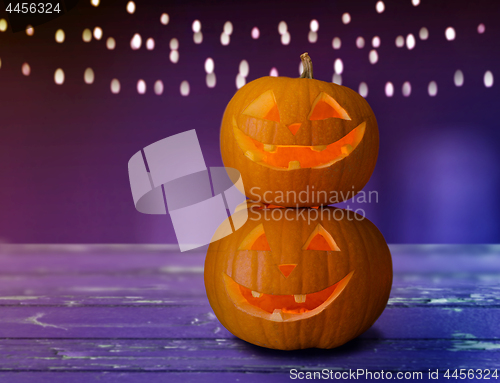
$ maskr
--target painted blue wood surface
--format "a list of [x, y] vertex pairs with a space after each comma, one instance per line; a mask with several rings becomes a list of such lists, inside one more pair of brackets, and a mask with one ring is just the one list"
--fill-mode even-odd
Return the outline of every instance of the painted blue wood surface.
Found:
[[217, 321], [206, 299], [203, 283], [203, 253], [180, 254], [171, 246], [7, 245], [0, 245], [0, 382], [169, 382], [290, 381], [289, 370], [294, 368], [304, 371], [367, 369], [374, 371], [419, 371], [455, 369], [500, 369], [500, 250], [498, 246], [391, 246], [394, 262], [394, 282], [388, 307], [373, 327], [356, 339], [335, 350], [307, 350], [288, 352], [263, 349], [235, 338]]

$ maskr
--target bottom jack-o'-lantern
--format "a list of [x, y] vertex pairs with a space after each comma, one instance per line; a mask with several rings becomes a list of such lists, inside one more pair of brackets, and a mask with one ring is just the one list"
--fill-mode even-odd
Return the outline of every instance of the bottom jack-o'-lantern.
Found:
[[210, 244], [205, 263], [205, 285], [209, 301], [218, 319], [232, 333], [243, 340], [264, 347], [287, 350], [310, 348], [335, 348], [356, 337], [371, 327], [383, 311], [387, 303], [392, 283], [392, 265], [390, 252], [384, 238], [374, 224], [351, 211], [328, 207], [316, 209], [249, 209], [235, 214], [230, 218], [237, 219], [239, 214], [249, 214], [246, 223], [236, 232]]

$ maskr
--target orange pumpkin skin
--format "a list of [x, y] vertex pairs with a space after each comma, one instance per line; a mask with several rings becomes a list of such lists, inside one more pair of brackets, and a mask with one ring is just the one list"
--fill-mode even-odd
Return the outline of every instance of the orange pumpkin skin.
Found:
[[[247, 197], [255, 201], [289, 207], [326, 205], [350, 199], [362, 189], [368, 181], [374, 169], [378, 154], [379, 140], [377, 123], [374, 114], [366, 100], [354, 91], [346, 87], [313, 79], [305, 78], [263, 77], [248, 83], [237, 92], [226, 107], [221, 126], [221, 154], [225, 166], [238, 169], [241, 173]], [[322, 92], [332, 98], [348, 115], [350, 120], [337, 117], [310, 120], [313, 104]], [[274, 96], [278, 112], [269, 111], [267, 118], [256, 118], [249, 114], [263, 114], [251, 104], [269, 91]], [[364, 132], [355, 146], [351, 141], [352, 152], [328, 166], [328, 160], [345, 154], [341, 148], [343, 140], [347, 142], [353, 139], [356, 128], [360, 127], [365, 122]], [[326, 146], [333, 147], [331, 156], [305, 147]], [[245, 146], [239, 136], [254, 140]], [[269, 148], [277, 147], [276, 152], [265, 152], [264, 145]], [[308, 159], [309, 154], [313, 156], [325, 155], [323, 159]], [[303, 153], [295, 154], [298, 147], [302, 147]], [[300, 161], [301, 168], [295, 169]], [[287, 163], [291, 170], [286, 169]]]
[[[285, 350], [338, 347], [366, 331], [382, 313], [387, 303], [392, 283], [392, 264], [390, 252], [382, 235], [372, 223], [351, 211], [329, 207], [317, 209], [281, 209], [248, 210], [249, 218], [239, 230], [228, 236], [210, 244], [205, 263], [205, 285], [208, 298], [215, 315], [226, 328], [237, 337], [253, 344], [269, 348]], [[306, 250], [326, 244], [318, 236], [318, 227], [333, 239], [336, 250]], [[261, 237], [253, 242], [251, 238], [258, 228], [262, 228], [270, 250], [256, 250], [265, 247]], [[305, 297], [305, 302], [296, 303], [294, 295]], [[306, 216], [296, 215], [303, 210]], [[238, 220], [239, 211], [233, 218]], [[283, 213], [278, 216], [274, 210]]]

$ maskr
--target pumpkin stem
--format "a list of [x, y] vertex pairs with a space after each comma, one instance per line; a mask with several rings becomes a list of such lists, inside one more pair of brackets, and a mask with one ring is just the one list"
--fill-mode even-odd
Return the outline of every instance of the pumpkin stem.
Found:
[[313, 70], [312, 61], [310, 57], [306, 51], [305, 53], [304, 53], [300, 56], [303, 66], [303, 71], [300, 77], [300, 78], [304, 78], [313, 79]]

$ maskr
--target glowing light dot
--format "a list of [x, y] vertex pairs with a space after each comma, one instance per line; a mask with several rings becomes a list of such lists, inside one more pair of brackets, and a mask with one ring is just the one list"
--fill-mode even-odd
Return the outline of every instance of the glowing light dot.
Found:
[[225, 46], [229, 45], [230, 41], [230, 36], [227, 34], [223, 32], [221, 35], [220, 40], [222, 45]]
[[110, 84], [110, 89], [113, 94], [118, 94], [120, 91], [120, 87], [121, 89], [120, 83], [118, 79], [113, 79]]
[[405, 42], [405, 40], [403, 36], [399, 35], [399, 37], [398, 35], [395, 41], [395, 43], [398, 48], [402, 48], [404, 46]]
[[34, 27], [30, 25], [29, 24], [26, 28], [26, 34], [29, 36], [33, 36], [34, 34]]
[[287, 32], [287, 23], [285, 21], [281, 21], [278, 25], [278, 31], [280, 35], [282, 35]]
[[341, 48], [341, 39], [339, 37], [335, 37], [332, 41], [332, 45], [333, 49], [337, 49], [336, 50]]
[[93, 69], [89, 67], [89, 68], [86, 69], [84, 73], [84, 82], [87, 84], [92, 84], [94, 81], [95, 77]]
[[146, 84], [144, 80], [143, 79], [139, 79], [137, 83], [137, 92], [140, 94], [145, 94], [146, 92]]
[[428, 86], [428, 93], [430, 97], [433, 97], [437, 95], [438, 90], [437, 83], [435, 81], [431, 81]]
[[279, 75], [277, 68], [273, 67], [274, 68], [271, 68], [269, 75], [270, 76], [274, 77], [278, 77]]
[[179, 47], [179, 43], [178, 39], [174, 38], [172, 38], [169, 43], [169, 46], [171, 50], [177, 50]]
[[343, 70], [344, 69], [342, 60], [339, 58], [337, 58], [334, 63], [334, 72], [339, 75], [342, 74]]
[[167, 13], [163, 13], [160, 17], [160, 20], [161, 24], [166, 25], [169, 23], [169, 15]]
[[391, 82], [387, 82], [385, 86], [385, 93], [387, 97], [392, 97], [394, 94], [394, 87], [392, 83]]
[[192, 26], [192, 30], [195, 34], [196, 33], [201, 31], [201, 22], [199, 20], [195, 20], [196, 21], [193, 21]]
[[316, 32], [310, 31], [308, 35], [308, 41], [311, 43], [316, 43], [316, 42], [318, 38], [318, 33]]
[[136, 8], [136, 6], [134, 2], [133, 1], [129, 1], [126, 6], [126, 9], [129, 14], [133, 14], [135, 12]]
[[153, 38], [148, 38], [146, 41], [146, 46], [147, 50], [153, 50], [155, 47], [155, 42]]
[[237, 89], [239, 89], [245, 85], [246, 81], [246, 79], [240, 74], [239, 73], [236, 77], [236, 85]]
[[230, 21], [226, 21], [223, 27], [223, 29], [224, 33], [230, 36], [232, 34], [233, 30], [233, 25]]
[[157, 80], [154, 84], [154, 92], [156, 95], [160, 95], [162, 94], [164, 90], [164, 86], [162, 81], [161, 80]]
[[420, 4], [420, 0], [412, 0], [413, 7], [414, 6], [418, 6]]
[[344, 13], [342, 16], [342, 20], [343, 24], [349, 24], [351, 20], [351, 17], [349, 13]]
[[0, 32], [5, 32], [7, 29], [8, 25], [6, 20], [2, 18], [1, 20], [0, 18]]
[[406, 40], [406, 45], [408, 49], [408, 50], [412, 50], [415, 46], [416, 42], [415, 38], [413, 34], [408, 34]]
[[319, 28], [319, 23], [316, 19], [312, 19], [314, 20], [311, 20], [310, 25], [310, 30], [313, 32], [317, 32]]
[[65, 80], [65, 76], [64, 71], [60, 68], [59, 68], [55, 71], [54, 76], [54, 80], [57, 85], [61, 85], [63, 84]]
[[31, 69], [28, 63], [23, 63], [21, 70], [23, 75], [25, 76], [29, 76], [31, 72]]
[[402, 89], [402, 93], [404, 97], [409, 97], [411, 94], [411, 86], [410, 82], [407, 81], [403, 83]]
[[357, 48], [362, 49], [365, 45], [365, 41], [363, 37], [359, 36], [356, 40], [356, 44]]
[[115, 49], [116, 45], [116, 42], [114, 38], [113, 37], [109, 37], [106, 42], [107, 49], [111, 50]]
[[342, 76], [339, 74], [335, 73], [333, 76], [332, 81], [334, 83], [340, 85], [342, 85]]
[[95, 27], [93, 33], [94, 38], [97, 40], [101, 40], [101, 39], [103, 36], [103, 30], [99, 27]]
[[369, 53], [369, 60], [371, 64], [374, 64], [378, 62], [378, 55], [377, 51], [373, 49]]
[[379, 36], [374, 36], [372, 39], [372, 46], [375, 48], [379, 48], [381, 44], [381, 40]]
[[183, 80], [180, 86], [180, 92], [182, 96], [188, 96], [190, 92], [190, 86], [188, 82], [189, 81]]
[[193, 36], [193, 40], [195, 43], [196, 44], [201, 44], [203, 40], [203, 36], [202, 32], [195, 32]]
[[55, 34], [55, 41], [59, 43], [63, 43], [65, 39], [65, 34], [63, 30], [62, 29], [58, 29]]
[[379, 14], [380, 13], [384, 12], [385, 8], [385, 5], [383, 1], [378, 1], [376, 4], [376, 10]]
[[494, 80], [493, 75], [491, 71], [486, 71], [483, 79], [485, 87], [489, 88], [493, 86]]
[[135, 34], [134, 34], [131, 40], [130, 45], [133, 50], [139, 50], [142, 44], [142, 40], [141, 36], [137, 33]]
[[91, 41], [92, 39], [92, 34], [91, 30], [87, 28], [87, 29], [84, 30], [82, 34], [82, 40], [87, 43]]
[[247, 61], [246, 60], [242, 60], [240, 63], [239, 68], [239, 74], [245, 78], [248, 76], [249, 72], [249, 65]]
[[91, 0], [90, 2], [92, 6], [97, 7], [99, 6], [100, 2], [100, 0]]
[[303, 72], [303, 65], [301, 61], [299, 64], [299, 70], [298, 68], [299, 74], [300, 76]]
[[366, 98], [368, 94], [368, 87], [366, 83], [365, 82], [361, 82], [359, 86], [358, 92], [361, 96]]
[[215, 73], [208, 73], [206, 76], [206, 84], [208, 88], [214, 88], [216, 84], [216, 77]]
[[448, 41], [451, 41], [455, 39], [456, 35], [456, 33], [453, 27], [447, 27], [445, 31], [445, 36]]
[[[483, 34], [485, 31], [485, 26], [482, 22], [481, 24], [479, 24], [477, 28], [477, 32], [480, 34]], [[1, 31], [1, 26], [0, 29]]]
[[281, 42], [283, 45], [287, 45], [289, 44], [291, 40], [291, 36], [289, 32], [285, 32], [281, 37]]
[[179, 61], [179, 52], [176, 50], [172, 50], [170, 53], [169, 58], [171, 62], [175, 64], [176, 63]]
[[213, 73], [214, 69], [214, 60], [211, 58], [207, 58], [205, 61], [205, 65], [204, 65], [206, 73], [208, 74]]
[[251, 32], [251, 37], [254, 39], [258, 39], [260, 36], [260, 30], [256, 27], [254, 27]]
[[464, 84], [464, 75], [462, 71], [460, 70], [456, 70], [454, 74], [454, 82], [455, 86], [460, 87]]
[[423, 27], [422, 27], [419, 32], [419, 38], [422, 40], [427, 40], [429, 36], [429, 32], [427, 28]]

